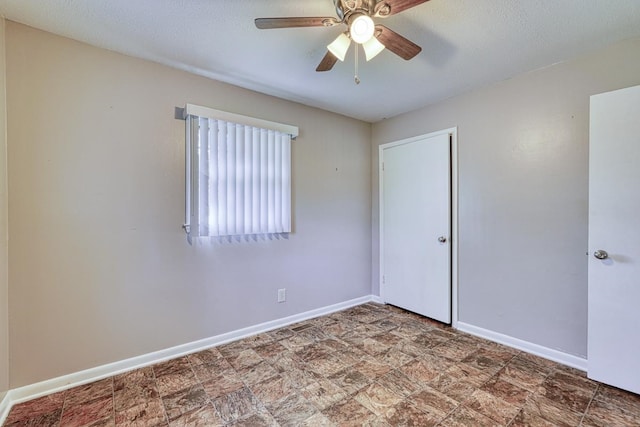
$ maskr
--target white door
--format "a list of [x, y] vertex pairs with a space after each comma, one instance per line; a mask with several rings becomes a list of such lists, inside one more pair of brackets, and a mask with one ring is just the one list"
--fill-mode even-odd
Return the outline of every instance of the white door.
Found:
[[450, 137], [448, 132], [381, 146], [381, 155], [381, 297], [386, 302], [446, 323], [451, 323], [451, 255], [450, 236], [451, 232]]
[[640, 394], [640, 85], [632, 88], [591, 96], [589, 184], [588, 341], [588, 376], [593, 379]]

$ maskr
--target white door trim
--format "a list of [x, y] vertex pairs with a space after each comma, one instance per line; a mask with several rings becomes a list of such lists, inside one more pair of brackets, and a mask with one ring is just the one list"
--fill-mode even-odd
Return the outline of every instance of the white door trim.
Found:
[[381, 299], [385, 302], [384, 287], [382, 282], [384, 261], [384, 221], [382, 203], [384, 199], [383, 184], [383, 175], [382, 171], [383, 163], [383, 150], [389, 148], [396, 146], [414, 142], [420, 140], [446, 134], [450, 135], [451, 141], [451, 234], [450, 238], [451, 248], [451, 300], [452, 308], [451, 324], [453, 328], [457, 328], [458, 320], [458, 154], [457, 127], [447, 129], [401, 140], [383, 144], [379, 146], [379, 205], [378, 209], [379, 213], [379, 286]]

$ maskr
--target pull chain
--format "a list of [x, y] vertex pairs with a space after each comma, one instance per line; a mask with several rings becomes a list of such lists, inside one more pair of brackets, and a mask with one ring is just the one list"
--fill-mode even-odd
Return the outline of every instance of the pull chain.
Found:
[[355, 46], [355, 71], [354, 80], [356, 84], [360, 84], [360, 80], [358, 74], [358, 53], [359, 49], [357, 43]]

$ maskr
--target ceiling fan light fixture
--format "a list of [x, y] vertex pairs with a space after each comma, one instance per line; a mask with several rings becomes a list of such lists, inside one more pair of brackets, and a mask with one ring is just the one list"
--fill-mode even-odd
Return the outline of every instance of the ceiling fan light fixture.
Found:
[[365, 53], [366, 61], [368, 61], [372, 59], [385, 49], [385, 46], [379, 41], [375, 37], [371, 37], [369, 40], [362, 44]]
[[[383, 50], [387, 49], [394, 54], [405, 60], [410, 60], [420, 53], [421, 47], [383, 25], [374, 23], [374, 19], [387, 17], [415, 7], [424, 3], [429, 0], [332, 0], [335, 6], [337, 18], [324, 16], [255, 18], [254, 22], [257, 29], [270, 29], [312, 27], [331, 27], [344, 24], [346, 30], [327, 46], [327, 50], [316, 69], [317, 73], [331, 70], [338, 61], [344, 61], [352, 41], [362, 45], [367, 61], [371, 60]], [[356, 44], [354, 59], [357, 72], [359, 48]]]
[[341, 61], [344, 61], [347, 52], [350, 46], [351, 40], [346, 33], [342, 33], [330, 44], [326, 48], [337, 58]]
[[357, 43], [362, 44], [368, 41], [373, 37], [375, 29], [375, 25], [371, 17], [364, 14], [360, 14], [353, 19], [350, 24], [349, 28], [351, 37], [353, 41]]

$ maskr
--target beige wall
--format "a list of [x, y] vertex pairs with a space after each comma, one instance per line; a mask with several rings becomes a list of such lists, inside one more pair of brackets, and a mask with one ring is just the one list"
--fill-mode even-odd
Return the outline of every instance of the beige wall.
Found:
[[5, 20], [0, 16], [0, 399], [1, 401], [9, 387], [9, 373], [8, 310], [8, 238], [7, 174], [7, 166], [6, 157], [7, 153], [6, 138], [6, 108], [5, 75]]
[[375, 293], [378, 287], [378, 192], [377, 157], [379, 144], [457, 126], [459, 147], [459, 321], [575, 355], [586, 357], [587, 263], [588, 147], [589, 95], [640, 84], [640, 39], [632, 39], [571, 61], [533, 72], [375, 124], [373, 128], [373, 280]]
[[[13, 23], [7, 22], [7, 86], [9, 167], [10, 293], [11, 388], [211, 336], [370, 294], [371, 272], [370, 124], [256, 93], [151, 63], [113, 53]], [[188, 102], [300, 126], [300, 136], [293, 144], [293, 177], [294, 233], [286, 240], [188, 246], [182, 231], [184, 196], [184, 121], [174, 120], [174, 108]], [[276, 303], [277, 288], [287, 288], [287, 303]]]

